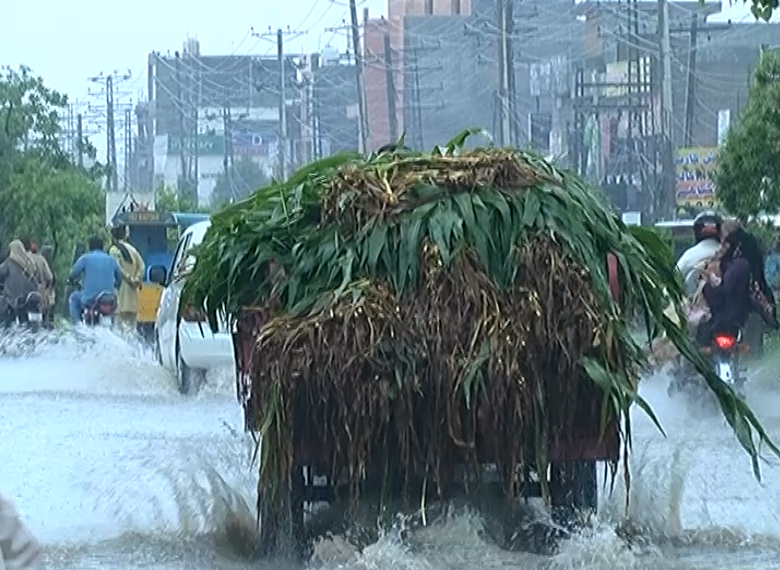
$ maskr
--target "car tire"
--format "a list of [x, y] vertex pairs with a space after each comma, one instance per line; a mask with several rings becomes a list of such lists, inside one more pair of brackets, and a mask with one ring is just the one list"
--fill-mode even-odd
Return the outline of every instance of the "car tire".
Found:
[[187, 396], [196, 394], [199, 390], [201, 385], [205, 382], [205, 371], [191, 368], [185, 363], [181, 355], [178, 341], [177, 339], [176, 356], [176, 361], [177, 381], [179, 392], [183, 395]]

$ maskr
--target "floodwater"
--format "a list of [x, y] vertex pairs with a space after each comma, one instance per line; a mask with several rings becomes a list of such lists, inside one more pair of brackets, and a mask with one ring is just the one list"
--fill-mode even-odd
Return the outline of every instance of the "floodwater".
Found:
[[[251, 464], [252, 443], [241, 431], [241, 414], [234, 397], [231, 371], [212, 374], [205, 392], [194, 398], [179, 397], [172, 378], [155, 364], [151, 354], [104, 331], [98, 336], [53, 339], [35, 348], [34, 356], [0, 355], [0, 491], [13, 499], [29, 526], [45, 546], [49, 570], [209, 569], [294, 568], [289, 562], [251, 562], [251, 539], [255, 526], [254, 505], [256, 470]], [[502, 551], [491, 542], [478, 516], [464, 512], [413, 533], [404, 543], [394, 533], [359, 552], [339, 538], [320, 543], [307, 566], [327, 570], [394, 570], [530, 568], [559, 569], [653, 569], [780, 568], [780, 470], [769, 456], [763, 466], [763, 484], [753, 479], [749, 462], [721, 417], [692, 417], [682, 402], [668, 400], [663, 376], [646, 379], [642, 389], [668, 433], [665, 439], [637, 412], [629, 516], [644, 531], [629, 545], [616, 534], [616, 522], [624, 517], [625, 494], [619, 483], [611, 496], [602, 492], [600, 519], [594, 529], [561, 544], [556, 556], [542, 556]], [[761, 362], [751, 374], [747, 397], [776, 439], [780, 441], [780, 361], [780, 357]]]

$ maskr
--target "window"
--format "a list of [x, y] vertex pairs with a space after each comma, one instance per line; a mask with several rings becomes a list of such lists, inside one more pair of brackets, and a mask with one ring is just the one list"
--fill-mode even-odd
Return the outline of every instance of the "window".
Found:
[[184, 267], [182, 262], [185, 254], [189, 251], [189, 244], [191, 240], [192, 234], [188, 233], [180, 242], [172, 261], [171, 270], [169, 273], [171, 279], [177, 279], [182, 276]]
[[461, 0], [452, 0], [452, 11], [453, 15], [461, 15]]
[[433, 13], [433, 0], [425, 0], [424, 13], [427, 15], [432, 15]]

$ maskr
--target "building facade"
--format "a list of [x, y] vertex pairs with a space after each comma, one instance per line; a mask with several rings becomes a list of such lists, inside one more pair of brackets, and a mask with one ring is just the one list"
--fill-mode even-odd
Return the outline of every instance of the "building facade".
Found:
[[[217, 179], [237, 157], [248, 156], [270, 174], [278, 163], [281, 89], [281, 77], [278, 59], [253, 56], [221, 56], [201, 55], [198, 40], [187, 40], [181, 52], [164, 55], [155, 52], [149, 56], [151, 125], [147, 130], [153, 134], [153, 185], [188, 187], [190, 192], [196, 191], [198, 203], [209, 203]], [[285, 58], [285, 85], [287, 125], [287, 162], [295, 162], [295, 147], [289, 142], [300, 139], [299, 91], [297, 87], [297, 70], [290, 58]]]

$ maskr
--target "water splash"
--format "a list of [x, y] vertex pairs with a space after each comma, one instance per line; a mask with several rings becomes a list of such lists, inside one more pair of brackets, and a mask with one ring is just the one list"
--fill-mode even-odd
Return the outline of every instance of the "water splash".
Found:
[[[0, 481], [34, 531], [46, 543], [50, 566], [59, 570], [89, 568], [251, 568], [256, 534], [254, 503], [257, 467], [250, 464], [252, 441], [243, 433], [240, 407], [235, 403], [233, 370], [213, 371], [199, 396], [187, 398], [178, 395], [174, 378], [155, 363], [152, 353], [137, 341], [105, 331], [94, 330], [29, 339], [17, 338], [0, 357]], [[644, 380], [641, 393], [652, 405], [668, 434], [665, 439], [642, 414], [636, 414], [630, 511], [623, 512], [625, 492], [620, 483], [611, 497], [602, 492], [600, 518], [595, 528], [562, 543], [554, 557], [503, 551], [491, 539], [485, 521], [473, 512], [458, 512], [414, 532], [405, 541], [392, 532], [360, 551], [341, 536], [320, 540], [307, 566], [327, 570], [408, 570], [528, 568], [550, 569], [772, 567], [780, 550], [780, 499], [775, 491], [780, 476], [774, 464], [764, 466], [765, 486], [753, 480], [747, 459], [721, 418], [693, 418], [683, 402], [666, 397], [666, 377], [662, 374]], [[776, 362], [755, 369], [747, 389], [747, 398], [768, 427], [777, 435], [780, 416], [773, 403], [780, 394], [772, 376]], [[615, 530], [626, 516], [642, 532], [627, 539]], [[278, 560], [269, 565], [276, 570], [291, 566]]]

